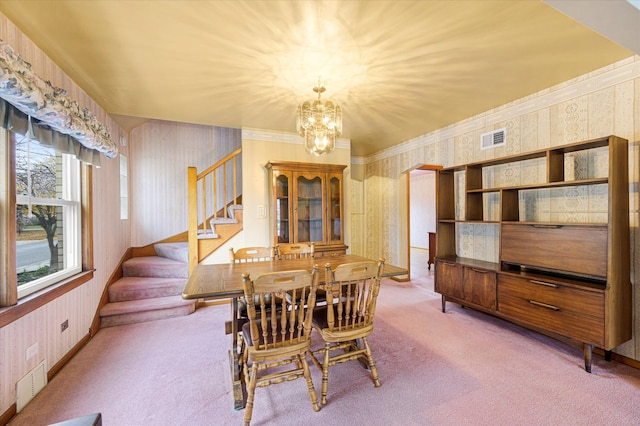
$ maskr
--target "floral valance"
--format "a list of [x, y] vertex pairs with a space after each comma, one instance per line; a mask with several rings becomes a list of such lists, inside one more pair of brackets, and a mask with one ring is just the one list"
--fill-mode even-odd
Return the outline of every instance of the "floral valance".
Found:
[[87, 108], [81, 108], [75, 100], [71, 100], [64, 89], [54, 87], [49, 81], [45, 81], [33, 72], [30, 64], [14, 53], [13, 48], [0, 39], [0, 96], [20, 111], [56, 131], [70, 136], [85, 147], [101, 152], [108, 158], [115, 158], [118, 153], [118, 148], [111, 138], [109, 129], [101, 123], [97, 119]]

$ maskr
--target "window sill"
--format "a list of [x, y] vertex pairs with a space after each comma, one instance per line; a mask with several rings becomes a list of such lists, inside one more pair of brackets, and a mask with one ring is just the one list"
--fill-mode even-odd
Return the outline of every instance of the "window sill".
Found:
[[44, 289], [20, 299], [16, 305], [4, 308], [0, 308], [0, 328], [4, 327], [9, 324], [30, 313], [74, 289], [87, 282], [92, 279], [94, 270], [90, 270], [81, 272], [58, 283], [50, 286]]

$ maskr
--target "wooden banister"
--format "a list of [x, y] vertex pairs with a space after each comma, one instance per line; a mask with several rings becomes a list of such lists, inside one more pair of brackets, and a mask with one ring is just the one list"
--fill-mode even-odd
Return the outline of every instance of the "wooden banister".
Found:
[[[218, 218], [220, 212], [224, 218], [229, 218], [228, 207], [237, 204], [239, 192], [237, 174], [239, 169], [237, 165], [238, 160], [243, 150], [240, 147], [198, 174], [196, 167], [188, 167], [188, 230], [189, 252], [189, 272], [199, 263], [198, 234], [214, 233], [209, 224], [210, 219]], [[228, 185], [228, 166], [230, 162], [231, 164], [233, 186], [232, 191], [232, 197], [229, 197]], [[222, 188], [218, 188], [220, 181], [217, 176], [222, 173]]]

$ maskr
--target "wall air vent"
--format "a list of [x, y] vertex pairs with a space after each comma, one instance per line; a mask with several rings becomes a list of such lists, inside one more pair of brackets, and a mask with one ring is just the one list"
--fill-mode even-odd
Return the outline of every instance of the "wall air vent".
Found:
[[44, 388], [47, 383], [47, 373], [45, 360], [42, 362], [16, 383], [16, 412], [20, 412], [35, 396], [39, 392]]
[[500, 146], [504, 146], [506, 143], [506, 127], [501, 129], [495, 130], [481, 135], [481, 150], [493, 148]]

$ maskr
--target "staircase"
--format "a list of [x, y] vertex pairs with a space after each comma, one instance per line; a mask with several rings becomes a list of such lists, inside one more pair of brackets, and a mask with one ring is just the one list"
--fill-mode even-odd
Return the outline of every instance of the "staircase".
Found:
[[[108, 287], [108, 302], [100, 310], [100, 327], [107, 327], [188, 315], [195, 311], [196, 300], [183, 300], [181, 295], [190, 271], [205, 258], [243, 229], [242, 198], [240, 193], [242, 178], [240, 163], [242, 150], [239, 148], [199, 173], [194, 167], [188, 167], [188, 228], [186, 232], [171, 237], [164, 241], [188, 241], [184, 242], [164, 242], [138, 248], [137, 255], [122, 263], [122, 276]], [[147, 255], [155, 252], [155, 256]]]
[[241, 190], [242, 186], [241, 159], [242, 148], [239, 148], [199, 173], [195, 167], [189, 167], [187, 173], [188, 224], [187, 231], [189, 246], [189, 252], [188, 263], [190, 272], [199, 263], [231, 237], [242, 230], [242, 213]]
[[109, 302], [100, 311], [101, 327], [107, 327], [155, 320], [188, 315], [195, 311], [195, 301], [183, 300], [181, 296], [188, 277], [188, 243], [165, 243], [153, 245], [157, 256], [134, 257], [124, 262], [122, 266], [122, 277], [108, 287]]

